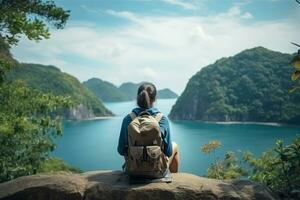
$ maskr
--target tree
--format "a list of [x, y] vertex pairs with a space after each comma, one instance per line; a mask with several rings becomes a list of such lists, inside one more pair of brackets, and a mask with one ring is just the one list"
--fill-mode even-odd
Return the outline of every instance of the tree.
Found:
[[33, 174], [37, 172], [42, 164], [49, 156], [49, 152], [54, 150], [55, 146], [52, 139], [62, 134], [60, 123], [60, 118], [51, 114], [58, 108], [70, 105], [69, 99], [67, 97], [55, 96], [48, 94], [43, 94], [37, 91], [28, 88], [20, 82], [15, 82], [10, 84], [3, 84], [0, 88], [0, 161], [0, 182], [12, 179], [20, 176]]
[[[16, 45], [23, 34], [29, 39], [37, 41], [50, 36], [48, 25], [54, 25], [55, 28], [63, 28], [70, 13], [55, 5], [53, 1], [31, 0], [0, 0], [0, 182], [8, 180], [24, 175], [34, 174], [41, 171], [44, 161], [49, 161], [49, 152], [54, 150], [55, 146], [52, 138], [63, 134], [60, 127], [61, 119], [54, 114], [57, 109], [71, 105], [70, 97], [54, 96], [51, 94], [46, 94], [30, 89], [23, 82], [10, 82], [5, 79], [5, 75], [9, 69], [18, 66], [18, 62], [12, 58], [9, 49], [11, 45]], [[47, 166], [51, 166], [48, 162]]]
[[47, 23], [53, 24], [55, 28], [59, 29], [63, 28], [69, 16], [70, 11], [65, 11], [63, 8], [57, 7], [53, 1], [33, 0], [0, 0], [0, 36], [9, 44], [16, 44], [23, 33], [26, 36], [31, 40], [40, 40], [44, 38], [48, 39], [50, 35]]
[[[68, 20], [70, 11], [67, 11], [62, 8], [56, 6], [53, 1], [33, 0], [0, 0], [0, 68], [0, 85], [3, 80], [5, 71], [9, 70], [16, 63], [12, 63], [12, 59], [9, 58], [9, 55], [5, 55], [9, 50], [9, 45], [16, 45], [22, 35], [25, 35], [28, 39], [38, 41], [44, 38], [47, 39], [51, 36], [47, 24], [52, 25], [56, 28], [59, 29], [63, 28], [67, 20]], [[1, 50], [5, 50], [4, 54]]]

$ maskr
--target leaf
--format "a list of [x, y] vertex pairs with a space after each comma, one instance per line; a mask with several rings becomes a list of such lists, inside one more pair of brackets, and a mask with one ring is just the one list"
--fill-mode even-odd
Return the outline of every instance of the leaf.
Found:
[[300, 86], [295, 86], [289, 89], [289, 93], [292, 93], [296, 91], [296, 90], [300, 90]]
[[294, 67], [296, 70], [300, 70], [300, 58], [298, 54], [297, 56], [295, 56], [291, 62], [291, 65], [294, 66]]
[[300, 70], [300, 60], [297, 61], [293, 63], [294, 67], [298, 70]]
[[293, 81], [297, 80], [300, 76], [300, 71], [297, 71], [293, 72], [291, 76], [291, 80]]

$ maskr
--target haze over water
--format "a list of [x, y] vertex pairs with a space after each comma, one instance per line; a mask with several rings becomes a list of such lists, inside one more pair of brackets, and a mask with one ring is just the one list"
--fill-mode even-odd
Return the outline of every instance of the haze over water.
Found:
[[[212, 155], [206, 155], [201, 152], [201, 146], [206, 143], [212, 140], [220, 140], [223, 146], [217, 150], [216, 155], [222, 158], [227, 151], [234, 151], [241, 155], [240, 151], [244, 151], [248, 150], [256, 154], [258, 154], [274, 146], [276, 139], [282, 139], [287, 143], [291, 141], [297, 134], [300, 135], [300, 126], [276, 125], [250, 124], [223, 124], [183, 121], [170, 121], [171, 133], [172, 140], [179, 143], [181, 164], [180, 171], [202, 175], [206, 174], [206, 170], [212, 161]], [[119, 103], [106, 103], [105, 105], [117, 115], [117, 117], [106, 119], [102, 119], [83, 121], [73, 121], [64, 123], [64, 135], [56, 140], [57, 148], [53, 154], [63, 159], [68, 163], [85, 171], [92, 170], [101, 170], [105, 169], [114, 170], [120, 170], [123, 163], [123, 159], [117, 152], [117, 146], [120, 128], [123, 117], [130, 112], [135, 105], [135, 102], [123, 102]], [[169, 99], [167, 100], [158, 100], [156, 107], [167, 116], [169, 112], [177, 99]]]

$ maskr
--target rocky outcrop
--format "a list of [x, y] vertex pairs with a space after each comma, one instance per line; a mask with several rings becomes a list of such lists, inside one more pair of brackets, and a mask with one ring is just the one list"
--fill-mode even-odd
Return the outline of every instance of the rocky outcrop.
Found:
[[78, 105], [65, 111], [65, 118], [71, 120], [80, 120], [92, 118], [96, 117], [92, 110], [87, 108], [85, 105], [81, 104]]
[[128, 177], [120, 171], [96, 171], [80, 174], [61, 173], [51, 174], [42, 174], [23, 177], [7, 182], [0, 184], [0, 200], [13, 199], [23, 200], [32, 199], [39, 200], [43, 199], [54, 200], [74, 199], [97, 200], [125, 199], [129, 200], [134, 199], [165, 199], [169, 200], [178, 199], [192, 200], [197, 199], [241, 199], [245, 200], [250, 199], [278, 199], [265, 186], [245, 180], [233, 181], [228, 182], [205, 178], [194, 175], [183, 173], [173, 174], [173, 179], [172, 183], [158, 183], [138, 184], [130, 185], [128, 182]]

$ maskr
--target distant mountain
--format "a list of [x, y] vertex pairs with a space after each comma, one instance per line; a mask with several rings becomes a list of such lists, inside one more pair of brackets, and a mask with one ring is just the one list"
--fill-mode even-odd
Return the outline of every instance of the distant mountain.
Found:
[[[138, 88], [145, 82], [135, 83], [129, 82], [125, 82], [127, 83], [123, 83], [119, 88], [123, 93], [127, 94], [128, 98], [132, 100], [136, 98]], [[169, 99], [176, 98], [179, 96], [176, 93], [171, 90], [167, 88], [160, 90], [157, 91], [157, 98], [162, 99]]]
[[178, 98], [169, 115], [170, 119], [194, 120], [215, 121], [244, 121], [267, 122], [300, 123], [300, 92], [289, 93], [287, 89], [291, 88], [292, 83], [290, 79], [290, 75], [293, 69], [289, 64], [293, 56], [288, 54], [272, 51], [262, 47], [258, 47], [243, 51], [235, 56], [227, 58], [223, 58], [208, 66], [203, 68], [190, 79], [182, 95]]
[[[128, 82], [121, 84], [119, 88], [118, 88], [113, 84], [107, 81], [102, 80], [97, 78], [93, 78], [86, 81], [82, 83], [93, 92], [97, 97], [105, 102], [112, 102], [129, 101], [134, 100], [136, 99], [137, 91], [139, 86], [145, 82], [136, 83]], [[163, 99], [173, 98], [177, 98], [178, 97], [176, 93], [175, 93], [171, 90], [167, 88], [162, 90], [158, 90], [158, 98]]]
[[166, 99], [177, 98], [178, 96], [176, 93], [171, 90], [167, 88], [161, 90], [159, 90], [157, 95], [159, 99]]
[[48, 66], [37, 64], [20, 64], [20, 66], [12, 70], [7, 76], [8, 80], [21, 80], [25, 82], [29, 87], [37, 89], [43, 92], [50, 93], [57, 95], [71, 96], [77, 105], [76, 107], [66, 112], [65, 116], [70, 119], [78, 119], [94, 117], [103, 116], [111, 116], [112, 112], [108, 110], [96, 96], [88, 89], [74, 77], [66, 73], [61, 72], [59, 69], [53, 66]]
[[[141, 85], [146, 82], [135, 83], [129, 82], [128, 82], [121, 84], [121, 86], [119, 87], [120, 91], [121, 91], [125, 94], [127, 94], [128, 98], [132, 100], [136, 98], [137, 94], [137, 91], [140, 85]], [[176, 98], [179, 96], [176, 93], [171, 90], [167, 88], [160, 90], [157, 91], [157, 97], [160, 99], [167, 99], [172, 98]]]
[[86, 81], [82, 83], [88, 88], [100, 99], [105, 102], [116, 102], [129, 100], [127, 96], [123, 93], [113, 84], [107, 81], [104, 81], [100, 79], [96, 78], [93, 78]]
[[136, 98], [137, 94], [138, 87], [144, 83], [145, 82], [135, 83], [130, 82], [126, 82], [124, 83], [119, 86], [119, 90], [127, 96], [130, 100], [134, 100]]

